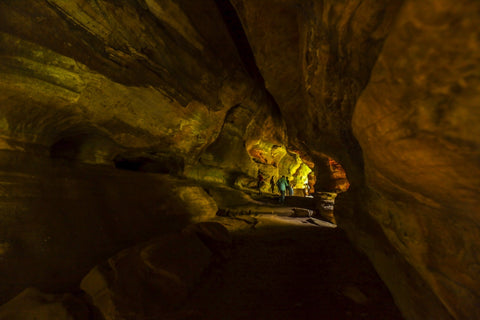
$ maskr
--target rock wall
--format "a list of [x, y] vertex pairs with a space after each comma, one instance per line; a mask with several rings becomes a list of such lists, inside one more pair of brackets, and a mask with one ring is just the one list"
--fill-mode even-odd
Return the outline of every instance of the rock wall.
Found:
[[6, 2], [1, 4], [0, 38], [2, 49], [2, 77], [1, 114], [2, 146], [6, 149], [27, 149], [90, 163], [111, 164], [117, 156], [128, 158], [129, 153], [173, 154], [184, 159], [186, 166], [195, 164], [205, 148], [218, 138], [228, 112], [239, 106], [248, 113], [238, 129], [239, 135], [246, 138], [264, 139], [272, 143], [281, 144], [284, 136], [282, 122], [272, 100], [258, 83], [248, 75], [233, 41], [213, 0], [193, 3], [186, 1], [133, 1], [123, 4], [107, 1], [39, 1]]
[[356, 106], [353, 122], [354, 133], [359, 140], [364, 154], [366, 179], [369, 187], [368, 204], [369, 213], [379, 224], [390, 242], [429, 285], [451, 315], [457, 319], [472, 319], [478, 316], [479, 296], [478, 274], [480, 269], [477, 249], [480, 244], [478, 210], [479, 206], [480, 176], [479, 158], [480, 154], [479, 108], [480, 94], [479, 64], [480, 58], [480, 31], [475, 27], [480, 19], [480, 6], [477, 2], [431, 1], [422, 2], [408, 1], [404, 5], [397, 21], [372, 72], [371, 80]]
[[351, 131], [351, 119], [356, 99], [367, 83], [372, 66], [375, 62], [401, 1], [277, 1], [231, 0], [235, 7], [242, 21], [258, 66], [265, 80], [265, 86], [272, 94], [278, 104], [286, 123], [290, 146], [306, 151], [315, 162], [322, 162], [328, 157], [338, 160], [349, 172], [349, 179], [362, 180], [361, 150]]
[[[82, 164], [72, 164], [63, 160], [35, 157], [22, 152], [0, 151], [0, 184], [1, 188], [0, 209], [0, 257], [3, 262], [0, 267], [0, 295], [2, 302], [30, 285], [47, 290], [68, 290], [77, 286], [78, 282], [95, 263], [129, 245], [146, 240], [158, 234], [182, 228], [200, 214], [186, 206], [185, 202], [195, 204], [204, 208], [202, 215], [216, 216], [216, 207], [209, 204], [210, 196], [195, 187], [164, 175], [152, 174], [137, 174], [133, 172]], [[187, 202], [182, 195], [189, 190], [192, 194]], [[174, 186], [181, 187], [184, 192], [174, 192]]]
[[[244, 141], [251, 143], [260, 141], [281, 145], [284, 135], [282, 122], [273, 102], [258, 83], [249, 76], [214, 2], [130, 1], [123, 3], [112, 1], [40, 1], [5, 1], [0, 4], [0, 109], [1, 238], [0, 252], [2, 261], [0, 294], [2, 302], [29, 285], [50, 289], [63, 289], [74, 284], [95, 263], [125, 246], [163, 232], [180, 228], [193, 218], [204, 219], [216, 213], [215, 205], [201, 187], [194, 187], [160, 176], [120, 171], [112, 167], [139, 171], [181, 174], [197, 165], [201, 154], [217, 140], [232, 140], [229, 132], [236, 132], [238, 152], [246, 155], [241, 167], [219, 152], [213, 154], [222, 176], [230, 176], [232, 171], [255, 172], [256, 163], [248, 156]], [[237, 107], [246, 111], [240, 125], [233, 121], [228, 132], [224, 123]], [[199, 165], [195, 178], [204, 179], [208, 172]]]
[[[0, 2], [0, 172], [1, 178], [0, 237], [1, 273], [0, 300], [4, 301], [29, 285], [41, 288], [62, 290], [76, 282], [92, 264], [125, 246], [171, 230], [176, 230], [190, 221], [207, 219], [216, 213], [216, 204], [201, 187], [184, 181], [146, 173], [162, 173], [234, 185], [240, 177], [250, 183], [255, 181], [258, 168], [278, 176], [277, 163], [286, 155], [284, 122], [276, 104], [239, 52], [239, 43], [233, 37], [223, 14], [213, 0], [197, 1], [105, 1], [22, 0]], [[114, 167], [142, 172], [138, 174], [118, 170]], [[272, 161], [261, 162], [261, 154]]]
[[349, 193], [338, 198], [337, 216], [340, 225], [348, 231], [351, 238], [366, 252], [389, 287], [405, 317], [409, 319], [472, 319], [478, 311], [478, 281], [474, 281], [478, 266], [475, 250], [478, 241], [477, 218], [479, 179], [477, 126], [479, 118], [475, 104], [478, 99], [478, 32], [474, 25], [480, 20], [478, 4], [470, 1], [428, 1], [420, 4], [413, 1], [277, 1], [232, 0], [244, 26], [267, 87], [277, 101], [286, 121], [289, 143], [309, 153], [320, 164], [324, 158], [333, 158], [344, 167], [351, 185]]
[[[109, 1], [18, 0], [0, 2], [0, 139], [2, 258], [10, 263], [1, 274], [10, 277], [29, 255], [49, 262], [30, 274], [24, 269], [1, 290], [6, 295], [18, 292], [23, 281], [33, 285], [59, 275], [49, 269], [68, 271], [77, 257], [59, 261], [69, 247], [89, 255], [89, 247], [107, 245], [109, 251], [119, 244], [121, 234], [134, 241], [144, 235], [162, 231], [155, 227], [175, 228], [192, 218], [200, 205], [206, 206], [196, 214], [205, 217], [215, 210], [215, 204], [199, 187], [182, 185], [177, 181], [159, 181], [161, 176], [120, 171], [113, 167], [146, 172], [165, 173], [240, 186], [252, 184], [259, 169], [267, 176], [305, 172], [317, 161], [318, 186], [328, 181], [326, 158], [341, 164], [351, 185], [348, 192], [337, 199], [339, 223], [371, 259], [407, 319], [475, 319], [478, 302], [478, 218], [479, 169], [478, 110], [479, 6], [475, 1], [434, 0], [417, 3], [413, 1], [249, 0], [213, 1], [164, 0]], [[104, 236], [101, 226], [109, 226], [117, 218], [122, 221]], [[141, 203], [139, 216], [129, 214], [135, 203]], [[172, 210], [176, 212], [172, 224], [162, 224]], [[158, 198], [163, 198], [168, 205], [157, 213]], [[128, 194], [147, 188], [146, 192], [133, 199]], [[54, 234], [55, 245], [45, 245], [45, 239]], [[76, 240], [66, 239], [74, 231], [82, 234]], [[99, 235], [88, 238], [92, 224]], [[127, 228], [138, 223], [138, 229]]]

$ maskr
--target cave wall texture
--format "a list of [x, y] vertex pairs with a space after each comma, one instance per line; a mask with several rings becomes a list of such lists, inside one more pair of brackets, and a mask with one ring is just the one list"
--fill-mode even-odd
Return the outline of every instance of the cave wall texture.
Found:
[[425, 280], [451, 315], [460, 319], [478, 318], [479, 305], [479, 218], [478, 214], [480, 182], [479, 153], [479, 64], [480, 55], [479, 42], [480, 30], [475, 27], [479, 20], [480, 6], [479, 2], [430, 1], [419, 3], [406, 2], [375, 66], [369, 83], [356, 105], [353, 121], [354, 132], [361, 144], [364, 156], [366, 178], [370, 193], [369, 213], [379, 223], [387, 238]]
[[[199, 218], [197, 208], [202, 207], [201, 215], [216, 214], [215, 203], [202, 189], [163, 176], [146, 174], [141, 177], [114, 167], [164, 174], [170, 174], [223, 183], [248, 185], [255, 182], [257, 171], [263, 165], [270, 174], [279, 174], [276, 164], [286, 156], [284, 124], [274, 102], [242, 60], [219, 11], [213, 1], [125, 1], [1, 1], [0, 6], [0, 98], [1, 246], [1, 296], [3, 302], [30, 284], [45, 289], [59, 289], [75, 285], [89, 267], [127, 245], [147, 239], [155, 234], [177, 229]], [[253, 152], [260, 145], [261, 152]]]
[[[145, 239], [155, 231], [141, 225], [160, 226], [158, 232], [185, 224], [195, 215], [191, 207], [204, 206], [204, 216], [215, 213], [215, 203], [198, 188], [167, 174], [243, 187], [253, 182], [259, 168], [266, 176], [307, 171], [304, 163], [316, 162], [318, 171], [332, 158], [343, 166], [351, 185], [349, 191], [338, 197], [337, 220], [353, 240], [369, 257], [407, 319], [474, 319], [478, 314], [479, 234], [480, 147], [479, 117], [480, 4], [476, 1], [350, 0], [233, 0], [229, 1], [145, 0], [9, 0], [0, 2], [0, 88], [1, 258], [9, 264], [1, 270], [5, 285], [0, 291], [7, 298], [20, 291], [24, 283], [42, 285], [85, 257], [90, 246], [102, 246], [103, 254], [110, 254], [122, 245]], [[39, 265], [34, 273], [24, 266], [28, 256], [34, 256]], [[114, 166], [148, 172], [142, 175], [118, 169]], [[132, 223], [139, 226], [136, 233], [130, 232]], [[148, 190], [138, 199], [138, 189]], [[89, 256], [85, 264], [101, 257]], [[58, 259], [71, 251], [67, 260]]]

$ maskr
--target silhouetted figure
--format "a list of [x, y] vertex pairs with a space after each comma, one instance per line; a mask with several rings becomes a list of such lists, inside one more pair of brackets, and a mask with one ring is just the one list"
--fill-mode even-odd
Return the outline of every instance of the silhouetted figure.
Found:
[[309, 194], [310, 187], [307, 181], [304, 185], [304, 194], [306, 198]]
[[257, 186], [259, 194], [261, 194], [261, 188], [264, 184], [265, 182], [263, 177], [261, 173], [259, 172], [258, 171], [257, 182]]
[[290, 182], [288, 177], [286, 177], [286, 184], [287, 182], [286, 188], [286, 192], [287, 196], [292, 196], [293, 194], [292, 189], [290, 185]]
[[285, 176], [282, 176], [277, 182], [277, 186], [281, 194], [280, 199], [279, 197], [279, 202], [283, 204], [285, 201], [285, 197], [286, 189], [288, 184], [285, 178]]
[[270, 180], [271, 190], [272, 193], [274, 193], [275, 183], [274, 176], [272, 176]]

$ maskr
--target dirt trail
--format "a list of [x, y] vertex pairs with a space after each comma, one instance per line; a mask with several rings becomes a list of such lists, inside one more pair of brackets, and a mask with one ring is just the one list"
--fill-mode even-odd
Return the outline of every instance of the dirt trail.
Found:
[[[341, 230], [337, 228], [319, 226], [306, 222], [306, 218], [300, 219], [302, 223], [290, 224], [282, 217], [273, 215], [246, 215], [241, 217], [245, 220], [257, 220], [256, 226], [233, 231], [233, 247], [228, 257], [214, 266], [198, 286], [189, 300], [186, 309], [199, 311], [203, 319], [216, 320], [265, 319], [402, 319], [388, 291], [365, 256], [356, 251]], [[224, 218], [223, 222], [227, 224], [230, 218]], [[243, 223], [237, 220], [231, 224]]]

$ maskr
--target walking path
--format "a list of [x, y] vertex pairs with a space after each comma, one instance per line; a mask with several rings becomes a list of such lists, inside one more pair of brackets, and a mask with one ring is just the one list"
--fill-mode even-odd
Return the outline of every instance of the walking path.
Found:
[[[311, 199], [291, 199], [283, 206], [277, 206], [269, 196], [264, 196], [262, 204], [257, 204], [254, 211], [243, 206], [241, 210], [233, 211], [218, 219], [230, 229], [233, 236], [233, 246], [229, 255], [223, 260], [216, 263], [198, 286], [189, 300], [185, 310], [199, 310], [202, 319], [219, 320], [316, 319], [402, 319], [388, 291], [365, 256], [356, 251], [343, 232], [333, 224], [318, 219], [306, 217], [300, 218], [289, 217], [292, 207], [298, 207], [303, 203], [304, 208], [311, 209]], [[268, 210], [263, 213], [260, 209]]]

